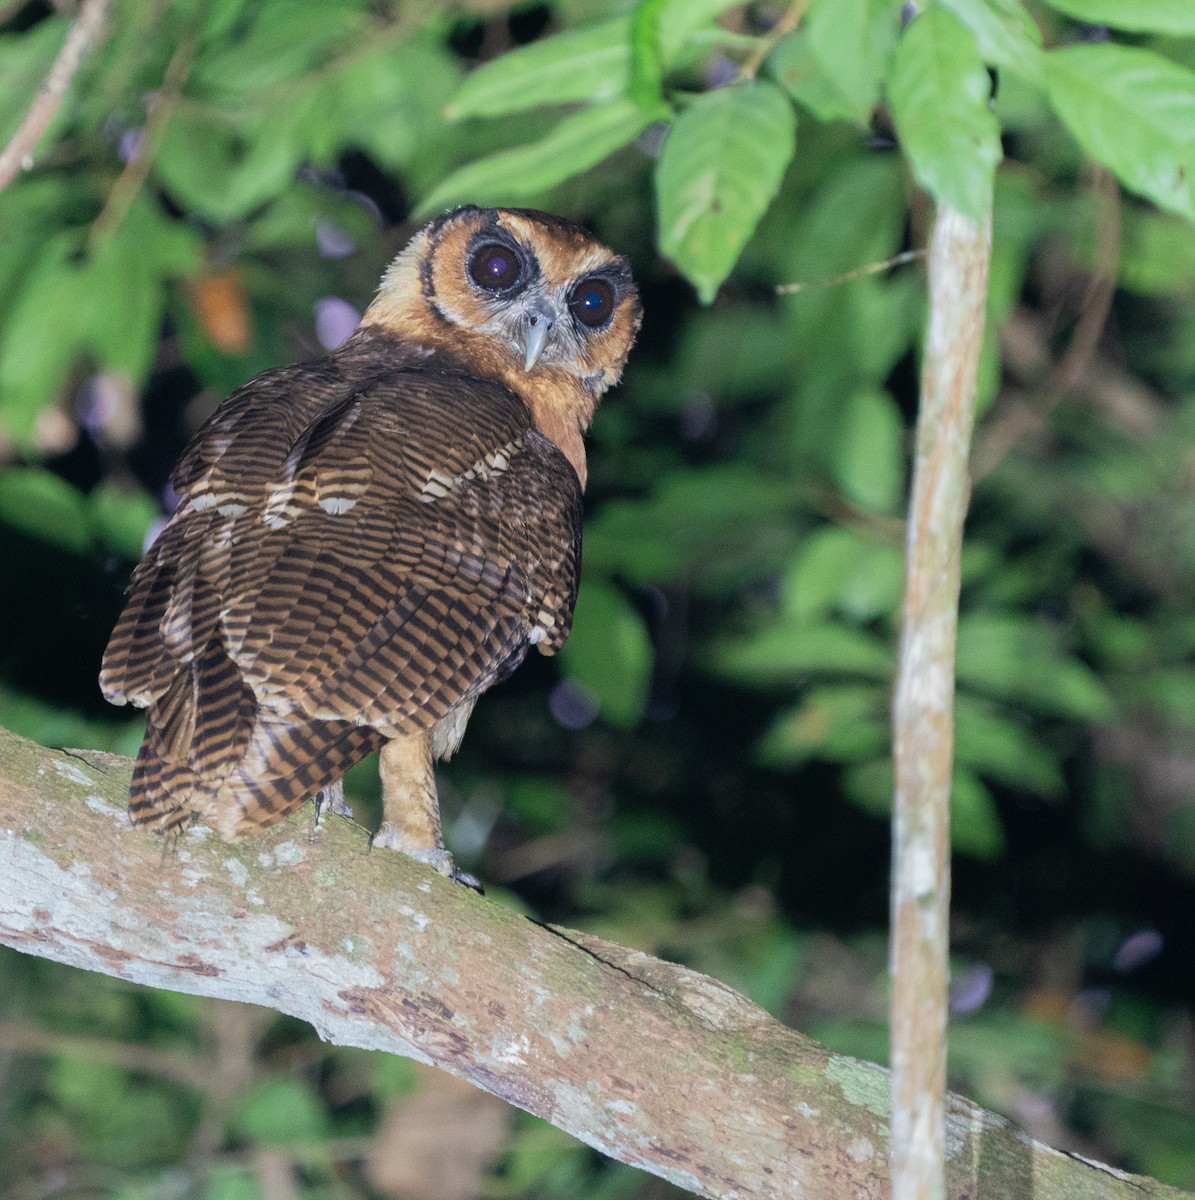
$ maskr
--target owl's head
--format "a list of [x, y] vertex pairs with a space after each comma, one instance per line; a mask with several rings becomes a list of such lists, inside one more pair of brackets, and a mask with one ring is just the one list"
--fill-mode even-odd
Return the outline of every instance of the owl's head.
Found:
[[441, 215], [420, 230], [387, 270], [375, 299], [363, 317], [363, 325], [380, 326], [403, 339], [455, 357], [473, 374], [501, 381], [524, 399], [541, 429], [574, 458], [559, 429], [575, 440], [588, 424], [599, 396], [619, 379], [641, 321], [641, 306], [628, 264], [577, 225], [547, 213], [518, 209], [485, 209], [469, 206]]

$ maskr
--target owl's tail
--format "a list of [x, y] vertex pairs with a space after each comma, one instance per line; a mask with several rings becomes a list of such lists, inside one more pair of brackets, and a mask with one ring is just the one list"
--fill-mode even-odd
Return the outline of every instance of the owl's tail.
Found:
[[128, 807], [132, 821], [166, 834], [181, 833], [197, 813], [207, 818], [227, 842], [266, 828], [342, 777], [346, 770], [382, 744], [383, 738], [375, 730], [344, 721], [316, 721], [264, 709], [216, 639], [176, 676], [167, 691], [148, 709], [146, 733], [134, 769]]

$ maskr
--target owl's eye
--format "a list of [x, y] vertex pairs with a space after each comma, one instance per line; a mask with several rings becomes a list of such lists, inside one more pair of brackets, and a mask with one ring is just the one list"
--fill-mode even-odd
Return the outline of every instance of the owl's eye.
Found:
[[522, 274], [523, 264], [517, 252], [505, 245], [497, 243], [487, 243], [477, 249], [470, 260], [469, 271], [474, 282], [484, 289], [495, 292], [508, 290], [518, 283]]
[[610, 283], [602, 278], [592, 277], [581, 281], [573, 289], [569, 298], [569, 308], [573, 315], [583, 324], [591, 328], [597, 328], [609, 321], [614, 305], [614, 290]]

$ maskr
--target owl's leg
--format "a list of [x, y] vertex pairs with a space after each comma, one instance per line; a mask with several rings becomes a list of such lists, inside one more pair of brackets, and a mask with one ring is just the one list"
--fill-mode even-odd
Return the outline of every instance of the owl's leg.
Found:
[[433, 867], [438, 873], [480, 892], [480, 885], [472, 875], [458, 871], [451, 855], [443, 846], [439, 808], [432, 764], [432, 747], [429, 733], [393, 737], [381, 747], [380, 770], [383, 795], [383, 822], [373, 837], [371, 845], [397, 850]]

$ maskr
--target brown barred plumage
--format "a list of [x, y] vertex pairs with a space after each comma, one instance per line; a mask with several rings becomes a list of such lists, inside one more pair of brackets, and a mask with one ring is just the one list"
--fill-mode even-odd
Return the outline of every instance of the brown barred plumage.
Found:
[[465, 208], [430, 223], [395, 261], [357, 332], [340, 349], [320, 360], [267, 372], [246, 384], [218, 409], [184, 453], [172, 478], [181, 504], [132, 576], [129, 600], [105, 653], [100, 685], [110, 701], [147, 707], [147, 728], [129, 796], [133, 821], [172, 833], [200, 813], [229, 841], [267, 826], [342, 777], [348, 767], [381, 745], [385, 821], [374, 842], [405, 851], [453, 876], [456, 870], [441, 841], [431, 760], [455, 751], [477, 696], [516, 668], [531, 645], [551, 655], [569, 634], [580, 566], [580, 499], [586, 473], [581, 435], [603, 390], [617, 380], [639, 324], [639, 302], [626, 265], [576, 226], [542, 213]]

